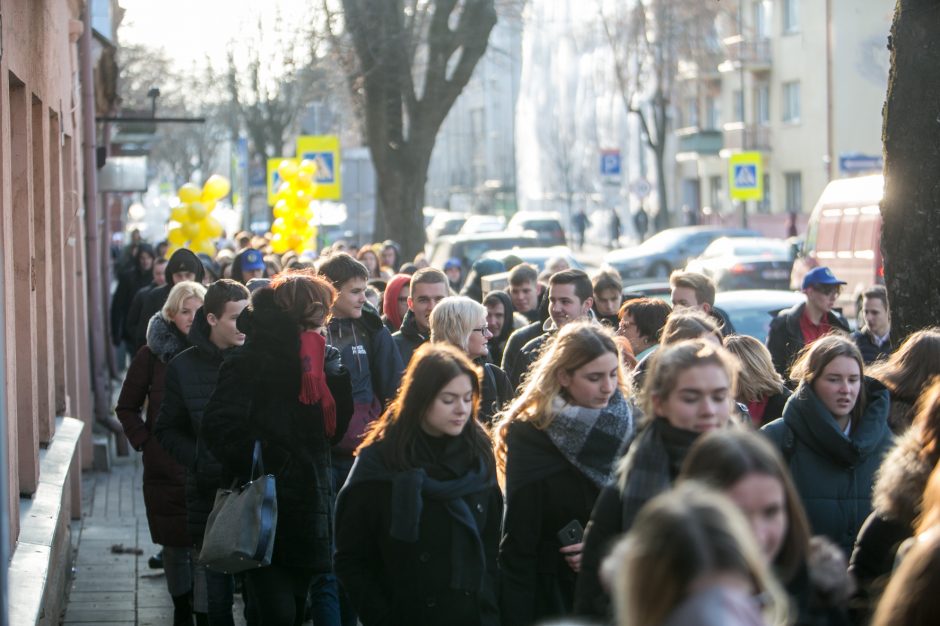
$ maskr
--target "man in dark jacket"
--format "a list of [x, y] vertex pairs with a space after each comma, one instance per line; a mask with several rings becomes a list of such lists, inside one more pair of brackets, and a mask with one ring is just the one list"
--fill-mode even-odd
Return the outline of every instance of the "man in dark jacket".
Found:
[[852, 333], [851, 337], [858, 347], [866, 364], [885, 358], [890, 355], [894, 348], [890, 335], [890, 311], [888, 305], [887, 292], [885, 286], [878, 285], [866, 290], [863, 294], [862, 304], [865, 323], [863, 328]]
[[808, 272], [803, 280], [802, 289], [806, 296], [805, 302], [779, 312], [771, 322], [767, 343], [775, 369], [787, 380], [789, 370], [796, 356], [801, 349], [834, 330], [849, 333], [849, 326], [845, 319], [833, 310], [834, 305], [845, 282], [837, 279], [828, 267], [820, 266]]
[[514, 309], [511, 298], [506, 292], [497, 290], [488, 293], [482, 302], [487, 310], [486, 323], [493, 336], [488, 343], [491, 361], [495, 364], [501, 363], [508, 340], [513, 331], [513, 321]]
[[139, 320], [134, 331], [135, 343], [134, 347], [135, 353], [146, 341], [147, 325], [151, 317], [161, 309], [174, 285], [180, 282], [189, 280], [201, 283], [204, 275], [204, 267], [193, 251], [182, 248], [173, 253], [168, 262], [165, 270], [166, 284], [147, 292], [142, 301]]
[[168, 262], [166, 258], [159, 257], [154, 260], [152, 271], [153, 275], [150, 283], [136, 291], [133, 295], [122, 323], [122, 339], [132, 359], [134, 355], [133, 351], [136, 345], [136, 332], [142, 313], [143, 302], [150, 291], [166, 284], [166, 276], [165, 271]]
[[[188, 524], [193, 543], [197, 549], [201, 547], [207, 519], [213, 507], [216, 491], [221, 485], [221, 467], [198, 437], [204, 409], [217, 384], [219, 368], [231, 349], [244, 344], [245, 335], [238, 330], [235, 322], [249, 302], [248, 289], [233, 280], [221, 279], [208, 288], [203, 306], [198, 310], [188, 336], [193, 345], [171, 361], [166, 373], [166, 390], [154, 433], [165, 450], [187, 469], [186, 486]], [[206, 580], [207, 607], [199, 607], [201, 599], [197, 598], [197, 607], [208, 611], [211, 623], [224, 623], [231, 620], [234, 584], [231, 576], [203, 569]]]
[[437, 304], [449, 294], [448, 280], [445, 274], [437, 269], [428, 267], [417, 271], [412, 277], [410, 284], [410, 294], [408, 298], [408, 308], [399, 331], [392, 335], [400, 354], [404, 366], [407, 367], [415, 350], [429, 339], [430, 331], [430, 313]]

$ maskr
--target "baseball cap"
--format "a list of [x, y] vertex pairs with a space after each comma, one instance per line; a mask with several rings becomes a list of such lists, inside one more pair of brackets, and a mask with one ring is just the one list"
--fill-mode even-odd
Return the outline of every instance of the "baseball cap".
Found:
[[450, 258], [445, 262], [444, 267], [444, 271], [454, 268], [460, 269], [462, 266], [461, 261], [457, 258]]
[[263, 270], [265, 266], [262, 255], [258, 250], [252, 249], [247, 249], [241, 253], [240, 257], [242, 270], [252, 271], [259, 270]]
[[801, 288], [805, 289], [812, 285], [818, 284], [827, 285], [845, 285], [846, 281], [841, 281], [837, 279], [829, 268], [825, 266], [820, 266], [809, 271], [804, 277]]

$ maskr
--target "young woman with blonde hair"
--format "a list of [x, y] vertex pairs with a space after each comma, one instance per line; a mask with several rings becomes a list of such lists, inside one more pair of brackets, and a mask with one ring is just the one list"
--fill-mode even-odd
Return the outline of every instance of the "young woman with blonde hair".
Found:
[[788, 599], [770, 571], [745, 518], [728, 498], [704, 485], [690, 481], [652, 500], [639, 514], [633, 527], [614, 549], [604, 569], [612, 572], [612, 593], [618, 626], [783, 626], [788, 624]]
[[451, 296], [445, 298], [435, 306], [430, 315], [430, 342], [435, 343], [446, 343], [457, 347], [469, 356], [483, 371], [482, 395], [479, 416], [480, 421], [487, 426], [491, 424], [495, 415], [513, 396], [510, 380], [504, 371], [489, 361], [488, 342], [494, 337], [486, 322], [487, 310], [483, 305], [465, 296]]
[[738, 365], [733, 357], [712, 341], [697, 339], [660, 347], [653, 356], [639, 402], [645, 419], [627, 454], [618, 462], [614, 481], [603, 489], [592, 511], [586, 533], [582, 569], [578, 580], [575, 610], [581, 616], [604, 619], [609, 614], [609, 597], [600, 584], [599, 571], [602, 559], [618, 536], [629, 530], [640, 509], [653, 497], [670, 489], [692, 444], [703, 433], [727, 427], [731, 421]]
[[791, 393], [784, 383], [782, 376], [774, 369], [769, 351], [764, 344], [752, 337], [744, 335], [731, 335], [724, 338], [724, 347], [738, 358], [741, 365], [741, 374], [738, 381], [737, 401], [745, 405], [753, 424], [758, 428], [782, 415], [784, 406]]
[[500, 550], [501, 580], [501, 617], [503, 626], [526, 625], [571, 613], [576, 576], [581, 564], [581, 530], [587, 522], [596, 497], [612, 475], [615, 457], [634, 432], [633, 413], [627, 399], [627, 386], [612, 333], [597, 324], [573, 322], [564, 326], [539, 357], [520, 395], [507, 407], [495, 430], [496, 459], [505, 482], [506, 506]]

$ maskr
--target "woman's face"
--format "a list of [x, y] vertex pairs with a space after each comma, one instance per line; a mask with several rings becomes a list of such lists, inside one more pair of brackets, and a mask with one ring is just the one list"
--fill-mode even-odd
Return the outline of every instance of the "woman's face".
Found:
[[731, 410], [730, 381], [724, 369], [716, 364], [696, 365], [683, 371], [679, 374], [675, 388], [664, 398], [653, 396], [652, 400], [655, 414], [668, 420], [672, 426], [684, 430], [696, 432], [705, 432], [725, 427], [729, 419]]
[[196, 311], [202, 304], [202, 300], [198, 297], [192, 296], [183, 301], [178, 311], [172, 316], [171, 321], [183, 335], [188, 334], [193, 322]]
[[784, 487], [780, 480], [770, 475], [761, 473], [749, 473], [734, 484], [726, 493], [743, 512], [749, 523], [768, 563], [773, 563], [782, 548], [788, 528], [788, 519]]
[[145, 271], [149, 271], [153, 268], [154, 260], [153, 256], [146, 252], [141, 252], [138, 257], [139, 266], [141, 270]]
[[560, 386], [564, 390], [568, 400], [573, 405], [597, 409], [606, 407], [618, 385], [618, 358], [616, 354], [608, 352], [573, 371], [560, 370], [557, 375]]
[[846, 356], [838, 356], [833, 359], [816, 379], [813, 386], [814, 390], [821, 401], [836, 419], [844, 418], [850, 414], [857, 401], [861, 384], [861, 373], [858, 362], [854, 359]]
[[430, 436], [439, 437], [444, 435], [453, 436], [458, 436], [462, 431], [472, 415], [473, 389], [469, 375], [461, 374], [453, 379], [438, 392], [421, 423], [422, 430]]
[[472, 358], [484, 356], [488, 353], [488, 340], [493, 336], [488, 327], [487, 322], [485, 317], [481, 315], [475, 321], [467, 341], [467, 353]]
[[378, 260], [376, 256], [373, 252], [367, 252], [362, 257], [361, 261], [366, 267], [369, 271], [370, 275], [375, 274], [378, 268]]

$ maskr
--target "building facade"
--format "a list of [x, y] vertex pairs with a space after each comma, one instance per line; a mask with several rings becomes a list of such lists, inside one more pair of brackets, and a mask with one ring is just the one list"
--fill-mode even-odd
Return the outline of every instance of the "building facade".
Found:
[[[869, 168], [881, 156], [881, 111], [887, 87], [889, 60], [886, 46], [894, 5], [890, 0], [738, 0], [724, 5], [715, 23], [715, 44], [722, 53], [719, 64], [686, 58], [680, 61], [676, 105], [676, 181], [678, 202], [714, 220], [727, 220], [739, 211], [728, 195], [728, 157], [739, 151], [759, 151], [763, 154], [765, 199], [750, 203], [748, 210], [760, 220], [763, 214], [808, 213], [826, 184], [834, 178], [869, 172], [852, 164], [865, 162]], [[769, 234], [783, 235], [785, 219], [763, 221], [778, 225]]]

